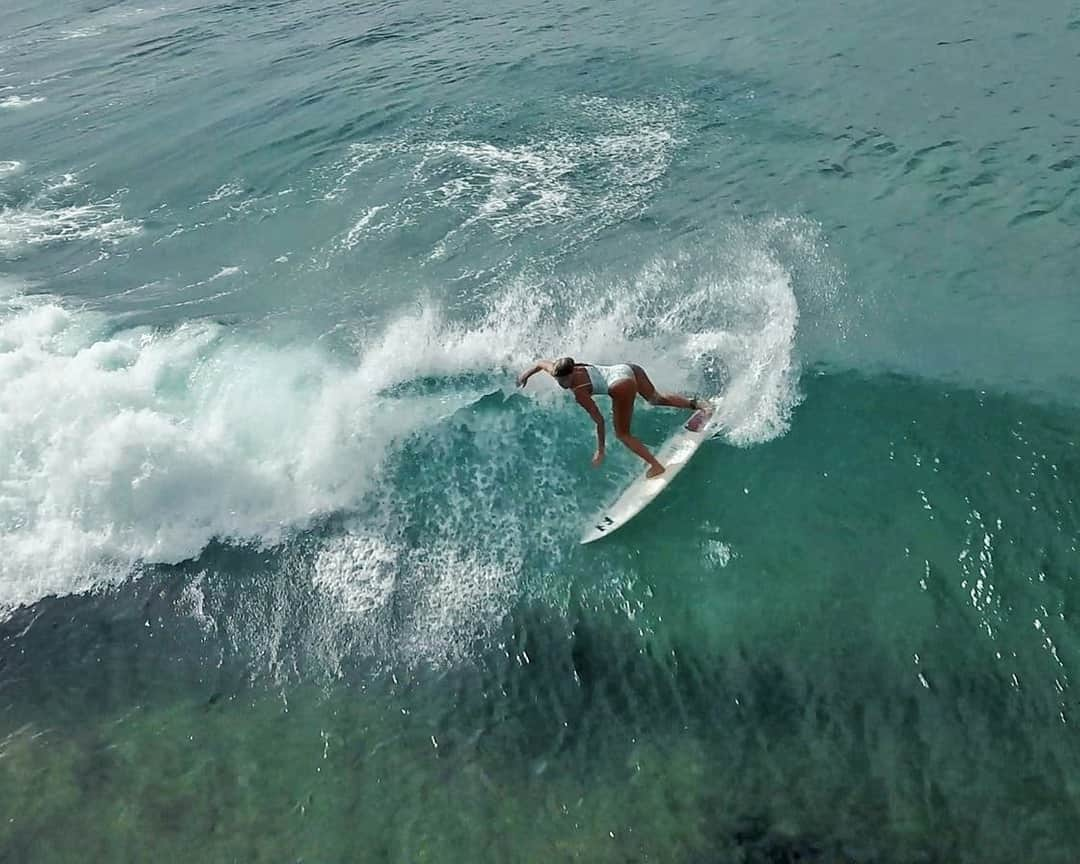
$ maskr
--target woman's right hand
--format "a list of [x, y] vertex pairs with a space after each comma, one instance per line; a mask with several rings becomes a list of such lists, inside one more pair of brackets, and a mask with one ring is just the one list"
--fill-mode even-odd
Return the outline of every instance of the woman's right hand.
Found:
[[594, 454], [593, 458], [591, 463], [594, 468], [600, 466], [603, 461], [606, 452], [602, 449], [598, 449]]
[[517, 379], [517, 383], [518, 387], [524, 388], [530, 377], [543, 369], [544, 367], [542, 362], [538, 362], [520, 374]]

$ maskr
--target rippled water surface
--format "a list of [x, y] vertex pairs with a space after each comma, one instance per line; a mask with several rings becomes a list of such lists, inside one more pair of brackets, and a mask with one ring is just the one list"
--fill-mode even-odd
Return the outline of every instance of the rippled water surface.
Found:
[[[293, 3], [35, 4], [12, 0], [0, 39], [0, 860], [416, 861], [1073, 862], [1080, 856], [1077, 721], [1080, 433], [1078, 300], [1080, 7], [1075, 4], [680, 3]], [[536, 357], [564, 354], [596, 362], [640, 362], [662, 388], [717, 396], [721, 432], [647, 513], [601, 544], [578, 546], [582, 524], [642, 466], [616, 444], [595, 471], [591, 423], [549, 380], [515, 391], [513, 377]], [[655, 446], [678, 426], [680, 413], [640, 405], [634, 431]]]

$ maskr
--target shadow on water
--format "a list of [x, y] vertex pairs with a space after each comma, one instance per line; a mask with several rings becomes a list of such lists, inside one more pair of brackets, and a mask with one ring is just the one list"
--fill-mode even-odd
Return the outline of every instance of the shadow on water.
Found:
[[[773, 646], [741, 646], [720, 656], [691, 646], [659, 647], [624, 622], [598, 620], [592, 612], [560, 616], [542, 608], [518, 608], [501, 647], [448, 671], [398, 669], [369, 678], [355, 674], [328, 687], [252, 685], [234, 672], [175, 656], [177, 642], [151, 658], [136, 615], [123, 618], [83, 603], [77, 617], [90, 623], [51, 657], [44, 638], [4, 666], [7, 710], [44, 696], [52, 723], [28, 721], [5, 737], [3, 794], [14, 819], [1, 830], [11, 860], [75, 860], [89, 832], [99, 852], [114, 857], [131, 844], [163, 855], [189, 848], [268, 861], [276, 853], [361, 855], [366, 860], [412, 860], [426, 850], [441, 860], [535, 860], [551, 849], [597, 861], [648, 857], [692, 861], [1005, 861], [1045, 843], [1041, 861], [1068, 861], [1072, 802], [1067, 778], [1078, 768], [1067, 731], [1029, 717], [992, 675], [938, 674], [932, 696], [881, 676], [889, 663], [871, 652], [835, 659], [835, 668], [810, 668]], [[71, 621], [73, 604], [57, 600], [34, 622], [45, 634], [61, 632], [51, 620]], [[1042, 727], [1017, 737], [1016, 722]]]

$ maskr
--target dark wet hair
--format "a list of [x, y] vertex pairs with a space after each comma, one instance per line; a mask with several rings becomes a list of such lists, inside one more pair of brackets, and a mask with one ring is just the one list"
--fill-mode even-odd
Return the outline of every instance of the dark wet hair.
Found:
[[575, 365], [573, 358], [569, 357], [563, 357], [556, 360], [553, 365], [553, 375], [556, 377], [563, 377], [572, 373], [574, 369]]

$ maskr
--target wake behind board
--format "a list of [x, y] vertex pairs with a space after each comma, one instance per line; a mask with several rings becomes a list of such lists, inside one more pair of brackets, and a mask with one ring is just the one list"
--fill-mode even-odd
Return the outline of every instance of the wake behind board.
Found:
[[580, 540], [581, 544], [591, 543], [609, 535], [625, 524], [642, 510], [665, 489], [688, 462], [702, 443], [714, 434], [708, 423], [713, 410], [702, 410], [694, 413], [680, 430], [667, 440], [656, 454], [658, 459], [666, 468], [664, 473], [654, 478], [646, 478], [643, 471], [611, 505], [598, 513], [589, 523]]

